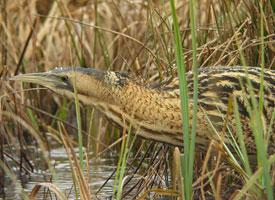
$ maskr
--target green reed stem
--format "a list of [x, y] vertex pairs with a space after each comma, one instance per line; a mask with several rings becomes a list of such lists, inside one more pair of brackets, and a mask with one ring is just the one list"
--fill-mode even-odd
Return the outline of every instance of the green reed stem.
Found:
[[129, 148], [129, 145], [131, 134], [131, 125], [129, 128], [128, 134], [126, 137], [122, 136], [124, 137], [122, 141], [121, 150], [119, 158], [118, 166], [117, 168], [116, 175], [114, 183], [114, 188], [113, 190], [115, 199], [119, 200], [120, 198], [121, 200], [123, 185], [123, 180], [126, 168], [128, 155], [129, 155], [129, 152], [132, 147], [133, 143], [132, 144]]
[[[193, 170], [192, 172], [194, 156], [194, 151], [191, 152], [190, 150], [194, 149], [194, 144], [195, 134], [190, 137], [189, 132], [189, 102], [187, 85], [186, 74], [186, 69], [183, 55], [182, 44], [180, 35], [178, 19], [177, 18], [175, 4], [173, 0], [170, 0], [170, 3], [173, 21], [173, 27], [174, 45], [176, 56], [176, 61], [177, 65], [180, 89], [181, 107], [182, 120], [184, 144], [184, 154], [182, 166], [182, 173], [184, 178], [183, 183], [184, 188], [183, 189], [183, 198], [187, 200], [192, 199], [192, 184]], [[195, 74], [197, 74], [196, 67], [197, 63], [193, 63]], [[196, 48], [196, 39], [193, 44], [192, 42], [192, 46]], [[193, 33], [192, 38], [196, 38], [196, 36], [193, 29]], [[193, 15], [193, 22], [192, 22], [195, 27], [195, 19]], [[194, 126], [192, 131], [195, 133], [196, 128]], [[194, 9], [192, 13], [194, 16]], [[194, 97], [196, 100], [196, 93]], [[192, 56], [196, 56], [196, 54]], [[194, 2], [190, 3], [193, 4]]]
[[198, 101], [198, 72], [197, 51], [197, 42], [196, 21], [196, 0], [190, 0], [189, 2], [189, 6], [191, 23], [191, 27], [192, 45], [192, 49], [193, 55], [192, 53], [193, 59], [192, 67], [193, 75], [193, 106], [192, 123], [192, 127], [190, 144], [189, 157], [189, 173], [190, 177], [188, 187], [189, 185], [189, 193], [192, 194], [193, 173], [194, 160], [195, 156], [195, 144], [197, 125], [197, 121]]

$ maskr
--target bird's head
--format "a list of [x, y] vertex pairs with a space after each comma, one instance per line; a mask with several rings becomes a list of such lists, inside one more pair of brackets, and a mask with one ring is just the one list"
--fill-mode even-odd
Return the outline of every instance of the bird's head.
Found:
[[60, 67], [47, 72], [37, 73], [31, 73], [18, 75], [11, 78], [13, 80], [33, 83], [44, 86], [54, 91], [59, 94], [65, 95], [71, 98], [73, 97], [74, 91], [76, 91], [80, 98], [85, 99], [83, 100], [94, 101], [91, 103], [95, 103], [95, 101], [99, 101], [112, 102], [112, 96], [115, 90], [119, 90], [124, 87], [128, 80], [128, 76], [124, 73], [108, 71], [102, 71], [97, 69], [91, 68], [83, 68], [79, 67], [75, 68], [71, 67]]

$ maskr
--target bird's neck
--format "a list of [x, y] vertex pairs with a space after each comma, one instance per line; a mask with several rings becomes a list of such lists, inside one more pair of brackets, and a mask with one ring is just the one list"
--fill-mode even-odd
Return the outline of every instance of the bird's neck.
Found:
[[171, 132], [177, 130], [181, 131], [181, 122], [180, 103], [179, 99], [167, 94], [168, 93], [158, 91], [153, 89], [142, 86], [132, 82], [130, 82], [119, 91], [114, 94], [114, 97], [116, 104], [121, 111], [132, 118], [133, 122], [144, 128], [156, 131]]
[[104, 92], [102, 99], [96, 99], [89, 97], [86, 95], [79, 95], [79, 99], [86, 104], [93, 105], [103, 113], [108, 118], [120, 126], [120, 127], [128, 129], [132, 127], [138, 135], [152, 140], [164, 142], [180, 146], [182, 145], [182, 128], [180, 106], [180, 99], [169, 92], [163, 92], [139, 85], [134, 82], [129, 82], [119, 89], [115, 91]]

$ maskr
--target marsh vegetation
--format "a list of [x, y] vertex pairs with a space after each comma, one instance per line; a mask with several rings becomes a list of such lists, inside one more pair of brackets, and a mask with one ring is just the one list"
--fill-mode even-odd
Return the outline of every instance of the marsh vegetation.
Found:
[[[275, 2], [271, 0], [252, 1], [248, 0], [155, 1], [71, 0], [1, 0], [0, 31], [0, 187], [1, 197], [8, 199], [56, 199], [103, 199], [107, 198], [122, 199], [251, 199], [275, 199], [275, 175], [274, 165], [275, 155], [268, 155], [264, 144], [265, 140], [264, 133], [274, 134], [275, 109], [270, 122], [260, 122], [262, 97], [251, 109], [254, 114], [251, 119], [258, 155], [252, 159], [248, 156], [242, 143], [237, 144], [239, 155], [231, 154], [230, 150], [213, 143], [204, 151], [198, 151], [192, 142], [184, 144], [189, 153], [184, 153], [182, 149], [137, 137], [132, 132], [121, 129], [114, 125], [95, 109], [75, 102], [37, 85], [9, 81], [9, 77], [22, 73], [47, 71], [55, 67], [64, 66], [92, 67], [104, 70], [123, 71], [151, 86], [160, 85], [169, 77], [184, 76], [176, 71], [187, 71], [212, 66], [255, 66], [274, 70], [275, 56], [274, 36], [275, 14]], [[236, 102], [232, 100], [229, 110], [234, 114], [238, 128], [238, 139], [243, 137], [242, 126], [236, 106]], [[191, 133], [196, 122], [191, 127], [183, 126]], [[183, 92], [181, 96], [183, 103], [187, 95]], [[184, 141], [189, 141], [188, 134]]]

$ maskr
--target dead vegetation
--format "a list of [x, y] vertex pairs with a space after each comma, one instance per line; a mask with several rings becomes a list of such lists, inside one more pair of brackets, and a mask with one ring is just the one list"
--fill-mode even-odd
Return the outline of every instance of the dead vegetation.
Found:
[[[19, 174], [25, 173], [30, 174], [34, 169], [41, 168], [41, 164], [35, 162], [37, 154], [30, 153], [33, 148], [42, 150], [44, 166], [52, 171], [50, 153], [53, 141], [65, 147], [69, 156], [72, 170], [78, 187], [82, 189], [79, 193], [82, 199], [96, 198], [97, 191], [89, 191], [88, 182], [83, 176], [72, 148], [76, 141], [77, 128], [73, 103], [44, 89], [26, 89], [29, 87], [8, 81], [9, 77], [19, 73], [45, 71], [58, 66], [90, 66], [107, 70], [127, 71], [138, 78], [143, 78], [146, 84], [159, 84], [166, 77], [175, 76], [173, 43], [171, 25], [171, 14], [169, 2], [157, 1], [116, 1], [58, 0], [54, 1], [32, 0], [11, 1], [3, 0], [1, 5], [0, 26], [0, 44], [1, 48], [0, 63], [0, 169], [0, 189], [5, 183], [4, 174], [18, 173], [11, 168], [15, 165], [19, 167]], [[240, 0], [202, 0], [198, 7], [198, 64], [202, 67], [225, 65], [241, 65], [239, 47], [243, 50], [246, 64], [252, 66], [259, 66], [264, 58], [265, 68], [274, 68], [275, 57], [274, 34], [275, 16], [271, 1], [264, 1], [264, 38], [260, 38], [260, 7], [258, 1]], [[123, 198], [142, 198], [148, 197], [157, 199], [161, 194], [176, 198], [180, 192], [179, 180], [170, 180], [172, 166], [177, 166], [177, 155], [173, 161], [168, 160], [172, 155], [172, 147], [147, 141], [137, 138], [132, 149], [132, 154], [127, 161], [127, 170], [125, 175], [130, 177], [125, 183]], [[201, 152], [197, 154], [194, 184], [195, 192], [194, 199], [233, 199], [243, 187], [244, 179], [238, 170], [221, 160], [221, 155], [210, 147], [207, 153]], [[98, 157], [103, 152], [120, 150], [123, 132], [112, 125], [95, 110], [81, 106], [81, 112], [87, 161], [92, 150]], [[187, 1], [177, 1], [177, 9], [187, 65], [190, 70], [192, 62], [192, 53]], [[245, 199], [255, 199], [264, 197], [264, 192], [259, 187], [256, 195], [248, 191], [245, 195]], [[41, 186], [48, 187], [62, 199], [63, 198], [56, 186], [41, 183]], [[143, 177], [130, 184], [131, 180], [130, 173]], [[34, 198], [40, 186], [37, 186], [30, 195], [30, 199]], [[261, 54], [261, 39], [264, 43], [265, 53], [263, 58]], [[273, 184], [275, 178], [273, 170]]]

